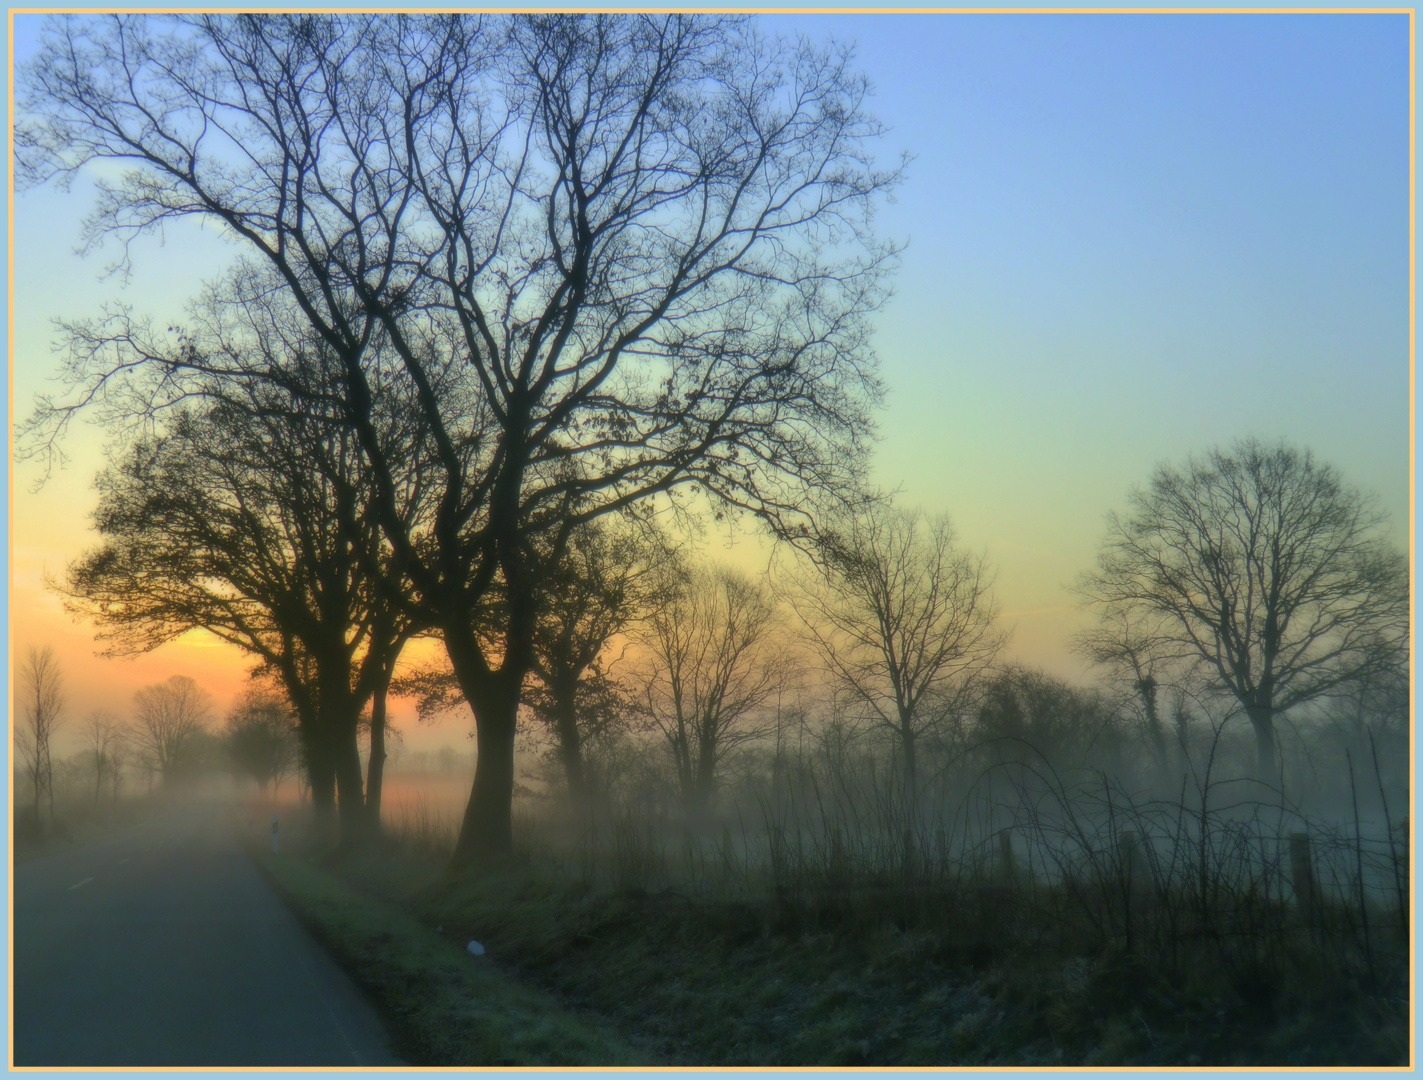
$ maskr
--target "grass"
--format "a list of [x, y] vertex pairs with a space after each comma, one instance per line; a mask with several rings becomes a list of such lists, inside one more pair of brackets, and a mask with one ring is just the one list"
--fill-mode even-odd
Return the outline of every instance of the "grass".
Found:
[[523, 980], [593, 1012], [661, 1062], [700, 1065], [1258, 1065], [1399, 1064], [1408, 1058], [1407, 1000], [1382, 994], [1361, 970], [1341, 981], [1337, 965], [1323, 971], [1307, 939], [1272, 961], [1271, 972], [1222, 970], [1204, 943], [1170, 969], [1113, 940], [1104, 947], [1088, 945], [1086, 932], [1054, 945], [1042, 931], [1041, 910], [992, 888], [912, 895], [891, 889], [871, 889], [836, 904], [785, 898], [750, 904], [680, 892], [604, 889], [571, 879], [552, 861], [529, 860], [483, 875], [446, 879], [442, 859], [427, 851], [387, 848], [342, 864], [341, 873], [353, 885], [460, 939], [478, 938]]
[[602, 1024], [565, 1006], [548, 993], [517, 978], [491, 957], [472, 957], [463, 946], [467, 938], [435, 932], [392, 904], [353, 889], [314, 858], [252, 850], [259, 867], [305, 923], [370, 994], [386, 1014], [396, 1053], [416, 1065], [626, 1065], [644, 1063], [648, 1056]]
[[[1282, 803], [1253, 801], [1207, 771], [1193, 792], [1136, 797], [1097, 770], [1064, 779], [1005, 769], [943, 785], [907, 828], [891, 771], [818, 769], [811, 764], [746, 778], [724, 818], [695, 831], [653, 792], [570, 817], [556, 800], [525, 800], [516, 809], [516, 858], [478, 874], [446, 874], [457, 819], [424, 797], [408, 800], [386, 817], [386, 839], [361, 853], [320, 864], [327, 877], [430, 934], [484, 942], [503, 974], [544, 996], [542, 1009], [564, 1010], [660, 1064], [716, 1066], [1110, 1066], [1400, 1066], [1411, 1057], [1406, 827], [1363, 837], [1358, 819], [1307, 819]], [[384, 1001], [420, 1013], [423, 958], [405, 948], [347, 961]], [[487, 1050], [448, 1045], [413, 1061], [487, 1063]], [[621, 1063], [589, 1046], [588, 1062]], [[537, 1046], [530, 1062], [555, 1063]]]

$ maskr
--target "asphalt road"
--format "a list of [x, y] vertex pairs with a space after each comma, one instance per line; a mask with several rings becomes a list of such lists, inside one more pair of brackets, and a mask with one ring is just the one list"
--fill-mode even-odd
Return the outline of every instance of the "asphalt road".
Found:
[[23, 1066], [360, 1066], [398, 1064], [375, 1010], [265, 883], [237, 842], [232, 808], [210, 803], [182, 806], [124, 832], [13, 867], [13, 1064]]

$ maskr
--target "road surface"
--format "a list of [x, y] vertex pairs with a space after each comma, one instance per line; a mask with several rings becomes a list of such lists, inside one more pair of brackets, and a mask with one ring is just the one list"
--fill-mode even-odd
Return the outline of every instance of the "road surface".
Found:
[[13, 1061], [16, 1066], [361, 1066], [398, 1064], [376, 1012], [264, 881], [237, 842], [231, 805], [207, 803], [177, 807], [122, 833], [13, 866]]

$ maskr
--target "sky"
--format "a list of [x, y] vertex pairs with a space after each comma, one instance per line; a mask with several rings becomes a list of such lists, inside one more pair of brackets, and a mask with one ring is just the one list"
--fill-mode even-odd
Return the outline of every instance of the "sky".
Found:
[[[1409, 523], [1409, 41], [1406, 15], [899, 15], [763, 16], [768, 30], [855, 42], [859, 64], [877, 87], [872, 109], [890, 126], [882, 158], [913, 154], [904, 183], [877, 219], [883, 234], [908, 242], [892, 300], [879, 316], [876, 344], [889, 394], [874, 462], [875, 478], [909, 505], [951, 515], [962, 541], [997, 566], [997, 601], [1014, 633], [1010, 656], [1079, 682], [1090, 678], [1067, 639], [1085, 620], [1068, 587], [1095, 559], [1107, 515], [1161, 463], [1248, 435], [1303, 444], [1381, 500], [1404, 547]], [[11, 645], [17, 656], [32, 645], [53, 645], [69, 677], [71, 719], [101, 707], [127, 711], [136, 688], [181, 673], [200, 680], [224, 710], [240, 688], [249, 661], [198, 633], [136, 660], [97, 659], [92, 627], [75, 624], [44, 584], [95, 541], [88, 527], [104, 433], [78, 427], [67, 444], [71, 463], [35, 492], [36, 468], [16, 463], [11, 491]], [[181, 318], [183, 301], [236, 252], [215, 233], [185, 226], [135, 246], [130, 279], [103, 275], [117, 252], [75, 253], [91, 192], [81, 180], [68, 195], [49, 188], [18, 194], [14, 206], [12, 305], [13, 414], [22, 420], [54, 368], [52, 320], [87, 316], [118, 300], [162, 319]], [[751, 566], [765, 558], [765, 546], [750, 540], [731, 552], [713, 544], [710, 555]], [[462, 741], [462, 720], [412, 735], [416, 747]], [[36, 18], [16, 17], [18, 60], [32, 49]]]

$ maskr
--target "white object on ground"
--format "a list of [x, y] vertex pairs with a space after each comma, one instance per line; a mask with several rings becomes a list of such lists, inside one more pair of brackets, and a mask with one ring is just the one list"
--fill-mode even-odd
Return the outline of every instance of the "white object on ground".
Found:
[[470, 954], [477, 956], [481, 956], [485, 954], [485, 949], [483, 945], [475, 940], [470, 940], [466, 948]]

